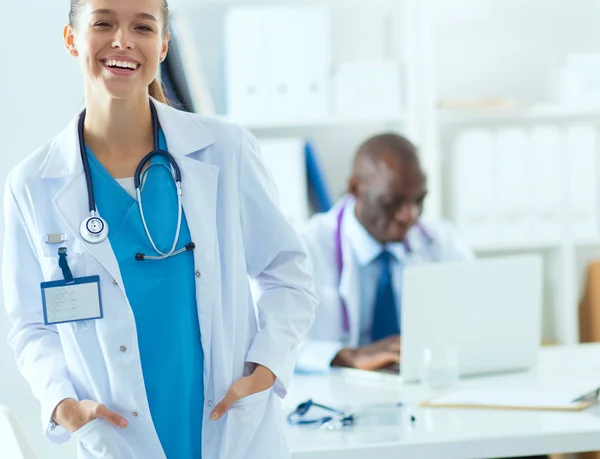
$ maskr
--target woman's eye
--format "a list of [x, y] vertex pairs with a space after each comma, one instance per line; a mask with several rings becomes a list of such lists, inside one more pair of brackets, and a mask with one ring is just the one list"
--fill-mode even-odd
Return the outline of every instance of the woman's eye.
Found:
[[154, 30], [151, 27], [143, 25], [140, 26], [139, 25], [137, 29], [145, 32], [151, 32]]
[[110, 24], [107, 22], [101, 21], [96, 23], [93, 25], [96, 27], [104, 28], [105, 27], [110, 27]]

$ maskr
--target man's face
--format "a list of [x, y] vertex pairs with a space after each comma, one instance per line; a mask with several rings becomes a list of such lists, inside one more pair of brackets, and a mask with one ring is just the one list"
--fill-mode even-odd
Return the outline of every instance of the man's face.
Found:
[[355, 192], [356, 202], [356, 216], [361, 223], [373, 237], [381, 243], [399, 242], [403, 240], [410, 229], [414, 226], [422, 212], [424, 200], [427, 194], [427, 185], [426, 178], [417, 164], [407, 164], [393, 157], [385, 156], [375, 165], [375, 172], [367, 179], [362, 179]]

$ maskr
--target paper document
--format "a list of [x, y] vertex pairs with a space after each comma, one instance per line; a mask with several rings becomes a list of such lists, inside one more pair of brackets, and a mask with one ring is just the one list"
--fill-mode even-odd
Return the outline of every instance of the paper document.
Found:
[[454, 392], [438, 397], [423, 403], [423, 406], [438, 407], [470, 407], [493, 408], [520, 409], [575, 410], [583, 409], [596, 402], [595, 398], [581, 399], [584, 394], [567, 391], [545, 391], [523, 390], [459, 390]]

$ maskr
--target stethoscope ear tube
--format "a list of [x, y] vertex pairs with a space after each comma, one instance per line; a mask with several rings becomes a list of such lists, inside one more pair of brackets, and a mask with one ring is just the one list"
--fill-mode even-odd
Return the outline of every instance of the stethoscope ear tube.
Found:
[[141, 186], [141, 179], [143, 170], [145, 166], [153, 157], [158, 156], [162, 156], [168, 159], [170, 165], [173, 171], [174, 179], [177, 183], [181, 183], [181, 173], [180, 169], [178, 165], [172, 156], [167, 152], [163, 150], [154, 150], [145, 156], [138, 165], [135, 172], [134, 177], [134, 185], [137, 191]]
[[94, 192], [92, 184], [91, 177], [90, 169], [85, 145], [84, 134], [84, 125], [86, 113], [86, 109], [84, 109], [81, 114], [79, 119], [78, 128], [80, 153], [85, 176], [86, 180], [86, 184], [88, 196], [88, 209], [90, 213], [96, 212], [96, 208]]

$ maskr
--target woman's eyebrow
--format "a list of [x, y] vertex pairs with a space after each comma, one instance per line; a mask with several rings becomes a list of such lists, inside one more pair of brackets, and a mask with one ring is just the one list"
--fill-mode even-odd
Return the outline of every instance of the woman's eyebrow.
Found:
[[[92, 15], [106, 15], [115, 16], [117, 15], [115, 11], [114, 10], [106, 9], [97, 9], [92, 12]], [[151, 14], [142, 12], [137, 14], [136, 13], [136, 18], [151, 20], [151, 21], [158, 22], [157, 18]]]

